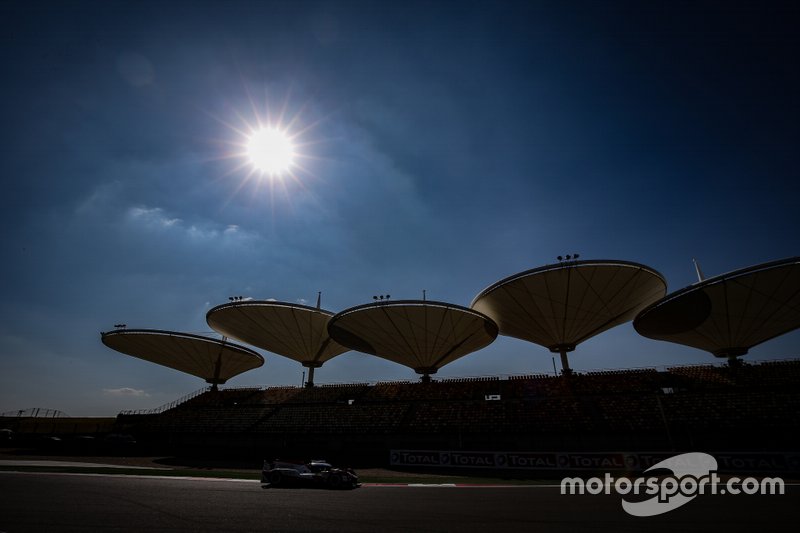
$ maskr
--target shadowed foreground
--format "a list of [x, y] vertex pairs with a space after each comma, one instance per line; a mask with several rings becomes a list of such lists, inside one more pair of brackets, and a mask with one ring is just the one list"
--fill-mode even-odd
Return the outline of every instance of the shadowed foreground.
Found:
[[38, 474], [0, 473], [0, 531], [74, 531], [97, 530], [138, 531], [240, 531], [263, 530], [296, 531], [569, 531], [589, 530], [598, 531], [753, 531], [767, 527], [772, 531], [796, 531], [794, 510], [800, 501], [798, 487], [789, 486], [784, 496], [702, 496], [678, 509], [657, 517], [637, 518], [628, 515], [621, 509], [619, 496], [562, 496], [556, 487], [490, 488], [414, 487], [367, 487], [345, 492], [298, 489], [265, 489], [252, 481], [198, 480]]

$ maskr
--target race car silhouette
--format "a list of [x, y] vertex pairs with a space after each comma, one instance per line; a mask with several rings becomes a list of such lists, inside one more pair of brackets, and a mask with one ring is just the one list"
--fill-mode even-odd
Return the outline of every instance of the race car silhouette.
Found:
[[310, 487], [336, 489], [353, 489], [360, 486], [357, 474], [350, 468], [343, 469], [334, 467], [329, 463], [323, 460], [313, 460], [309, 462], [300, 462], [276, 460], [272, 461], [264, 461], [262, 471], [261, 482], [271, 487], [281, 487], [285, 486]]

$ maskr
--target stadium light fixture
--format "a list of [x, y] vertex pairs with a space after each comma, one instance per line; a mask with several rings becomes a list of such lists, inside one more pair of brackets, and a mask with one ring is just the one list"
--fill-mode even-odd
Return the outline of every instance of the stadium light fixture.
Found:
[[557, 256], [557, 260], [560, 262], [573, 260], [577, 260], [580, 256], [580, 255], [576, 253], [574, 254], [568, 254], [564, 256], [560, 256], [562, 255]]

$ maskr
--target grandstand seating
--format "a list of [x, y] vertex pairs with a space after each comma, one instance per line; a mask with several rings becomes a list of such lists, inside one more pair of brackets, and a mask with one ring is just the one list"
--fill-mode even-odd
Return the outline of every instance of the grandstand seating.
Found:
[[311, 388], [281, 387], [211, 390], [162, 413], [135, 420], [133, 431], [143, 439], [182, 435], [182, 442], [199, 442], [211, 435], [230, 435], [225, 442], [235, 442], [234, 435], [246, 436], [255, 447], [330, 446], [339, 449], [371, 443], [379, 448], [440, 446], [545, 449], [555, 446], [577, 449], [617, 449], [634, 446], [692, 449], [709, 445], [748, 449], [778, 448], [788, 446], [800, 423], [800, 360], [725, 367], [706, 365], [669, 368], [665, 371], [640, 369], [578, 373], [571, 376], [526, 375], [507, 378], [448, 379], [431, 382], [385, 382], [319, 386]]

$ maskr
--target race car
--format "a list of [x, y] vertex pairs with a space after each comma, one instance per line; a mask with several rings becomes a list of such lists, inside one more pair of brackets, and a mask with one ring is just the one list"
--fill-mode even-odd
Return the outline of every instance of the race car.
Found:
[[299, 462], [275, 460], [273, 461], [264, 461], [262, 471], [261, 482], [271, 487], [288, 486], [311, 487], [335, 489], [353, 489], [360, 486], [357, 474], [350, 468], [343, 469], [334, 467], [329, 463], [323, 460], [313, 460], [309, 462]]

